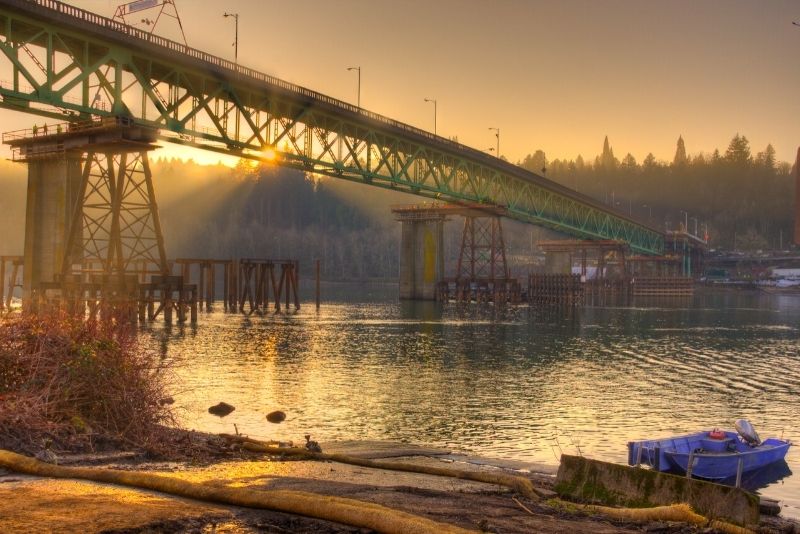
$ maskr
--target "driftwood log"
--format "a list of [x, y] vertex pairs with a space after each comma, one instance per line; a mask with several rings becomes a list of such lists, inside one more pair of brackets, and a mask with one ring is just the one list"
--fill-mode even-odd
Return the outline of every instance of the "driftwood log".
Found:
[[45, 477], [80, 479], [146, 489], [198, 500], [252, 508], [266, 509], [326, 520], [389, 534], [465, 534], [477, 532], [452, 525], [438, 522], [422, 517], [376, 504], [345, 498], [297, 491], [277, 490], [257, 490], [206, 485], [149, 473], [85, 467], [65, 467], [46, 463], [5, 450], [0, 450], [0, 466], [16, 472]]
[[287, 448], [271, 446], [267, 443], [247, 437], [227, 434], [219, 434], [224, 438], [232, 442], [239, 443], [243, 449], [255, 452], [261, 452], [272, 455], [283, 455], [303, 458], [311, 460], [324, 460], [370, 468], [416, 473], [461, 479], [499, 485], [512, 489], [525, 497], [535, 501], [541, 500], [546, 494], [540, 489], [535, 487], [530, 479], [505, 473], [467, 471], [441, 467], [426, 466], [406, 463], [367, 459], [338, 454], [315, 453], [301, 448]]

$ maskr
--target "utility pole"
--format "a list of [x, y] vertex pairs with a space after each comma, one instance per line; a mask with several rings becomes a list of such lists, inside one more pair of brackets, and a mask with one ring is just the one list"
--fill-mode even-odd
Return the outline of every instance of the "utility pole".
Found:
[[348, 67], [347, 70], [350, 71], [356, 70], [358, 73], [358, 85], [357, 102], [357, 106], [360, 110], [361, 106], [361, 69], [360, 65], [355, 67]]
[[437, 135], [437, 117], [438, 113], [437, 108], [437, 100], [435, 99], [424, 98], [425, 103], [433, 103], [434, 107], [434, 135]]
[[497, 139], [496, 144], [496, 155], [499, 159], [500, 157], [500, 129], [498, 128], [492, 127], [487, 128], [491, 131], [495, 131], [496, 139]]
[[235, 40], [233, 44], [235, 48], [235, 63], [239, 64], [238, 63], [238, 27], [239, 13], [231, 13], [225, 12], [224, 15], [225, 18], [232, 17], [235, 19]]

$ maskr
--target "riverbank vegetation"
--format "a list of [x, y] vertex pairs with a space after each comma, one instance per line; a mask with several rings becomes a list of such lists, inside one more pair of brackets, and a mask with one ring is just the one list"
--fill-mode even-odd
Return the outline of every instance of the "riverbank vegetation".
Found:
[[90, 321], [60, 313], [53, 313], [36, 316], [12, 314], [0, 319], [0, 447], [27, 453], [40, 453], [44, 450], [94, 450], [119, 447], [135, 447], [151, 451], [167, 445], [161, 439], [166, 431], [163, 425], [173, 423], [167, 392], [168, 370], [158, 356], [139, 347], [133, 326], [111, 320]]

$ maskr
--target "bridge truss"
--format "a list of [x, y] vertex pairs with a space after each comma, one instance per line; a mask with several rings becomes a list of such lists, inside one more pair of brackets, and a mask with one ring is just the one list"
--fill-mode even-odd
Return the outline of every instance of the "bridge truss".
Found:
[[62, 120], [85, 120], [90, 117], [123, 116], [132, 118], [136, 124], [159, 130], [163, 140], [257, 160], [272, 160], [277, 164], [319, 175], [341, 178], [453, 203], [480, 203], [505, 209], [508, 217], [559, 231], [583, 239], [610, 239], [626, 241], [637, 254], [662, 254], [664, 234], [592, 199], [490, 155], [346, 103], [95, 14], [54, 0], [0, 0], [0, 107]]

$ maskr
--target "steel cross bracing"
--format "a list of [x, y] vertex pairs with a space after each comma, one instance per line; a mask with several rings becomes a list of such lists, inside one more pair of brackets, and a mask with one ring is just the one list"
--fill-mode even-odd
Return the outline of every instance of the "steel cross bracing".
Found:
[[584, 239], [613, 239], [627, 242], [637, 254], [662, 254], [664, 234], [592, 199], [495, 157], [315, 92], [95, 14], [52, 0], [0, 0], [0, 107], [61, 119], [116, 115], [131, 116], [137, 124], [159, 129], [164, 140], [254, 159], [274, 159], [277, 164], [450, 202], [477, 202], [506, 208], [510, 218], [543, 226]]
[[505, 246], [501, 221], [499, 216], [465, 216], [461, 248], [456, 271], [459, 279], [469, 280], [486, 279], [493, 280], [510, 278], [505, 252]]
[[66, 248], [69, 253], [63, 258], [62, 275], [72, 274], [75, 264], [97, 266], [99, 271], [109, 274], [135, 271], [137, 264], [156, 268], [155, 272], [166, 273], [168, 269], [162, 233], [156, 204], [147, 152], [88, 152], [84, 163], [77, 201], [69, 226]]

